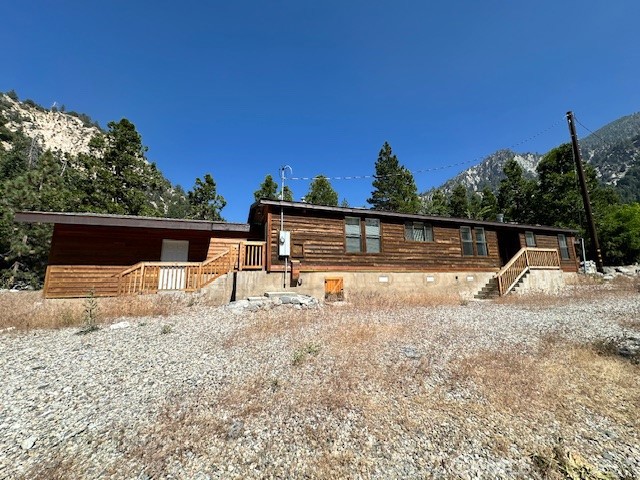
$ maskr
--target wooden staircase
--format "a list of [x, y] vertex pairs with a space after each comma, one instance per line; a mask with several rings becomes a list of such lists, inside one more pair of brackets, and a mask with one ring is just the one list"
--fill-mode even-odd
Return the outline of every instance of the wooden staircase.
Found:
[[227, 250], [203, 262], [140, 262], [118, 274], [118, 295], [126, 295], [156, 293], [160, 291], [184, 291], [191, 292], [199, 290], [208, 285], [220, 277], [234, 270], [234, 266], [237, 258], [232, 250]]
[[518, 251], [518, 253], [473, 297], [479, 299], [487, 299], [505, 295], [518, 288], [529, 274], [531, 270], [538, 269], [560, 269], [560, 257], [557, 249], [548, 249], [525, 247]]

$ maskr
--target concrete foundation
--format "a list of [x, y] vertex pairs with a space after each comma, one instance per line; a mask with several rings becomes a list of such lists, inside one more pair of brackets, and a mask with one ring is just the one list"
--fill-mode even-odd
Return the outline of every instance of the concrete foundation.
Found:
[[540, 293], [551, 294], [555, 294], [559, 293], [561, 289], [565, 287], [567, 283], [565, 276], [570, 275], [565, 273], [560, 270], [531, 270], [520, 286], [514, 292], [518, 294]]
[[[463, 300], [470, 300], [485, 285], [495, 272], [416, 273], [374, 272], [302, 272], [297, 286], [293, 286], [287, 281], [285, 285], [283, 273], [268, 273], [261, 271], [244, 271], [235, 273], [235, 298], [239, 300], [252, 296], [260, 296], [269, 291], [288, 291], [312, 296], [319, 299], [325, 299], [325, 278], [343, 278], [345, 299], [354, 294], [370, 293], [412, 295], [454, 296]], [[223, 304], [231, 301], [234, 288], [234, 274], [229, 274], [219, 279], [205, 289], [206, 294], [211, 302]]]

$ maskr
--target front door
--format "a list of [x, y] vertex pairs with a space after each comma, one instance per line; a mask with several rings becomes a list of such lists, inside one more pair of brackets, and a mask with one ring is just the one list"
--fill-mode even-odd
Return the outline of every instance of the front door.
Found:
[[[175, 265], [160, 266], [158, 281], [158, 290], [181, 290], [185, 288], [186, 281], [185, 274], [185, 266]], [[171, 263], [186, 262], [188, 261], [189, 242], [185, 240], [175, 240], [163, 239], [162, 243], [161, 258], [161, 262]]]
[[498, 236], [499, 252], [501, 260], [501, 265], [503, 266], [521, 249], [520, 238], [518, 231], [506, 230], [504, 231], [498, 231]]

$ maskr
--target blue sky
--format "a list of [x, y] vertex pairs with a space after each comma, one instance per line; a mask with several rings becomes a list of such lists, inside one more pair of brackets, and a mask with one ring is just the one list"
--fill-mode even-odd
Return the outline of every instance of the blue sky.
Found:
[[[546, 129], [545, 133], [517, 146], [515, 150], [543, 152], [569, 139], [564, 114], [570, 109], [592, 131], [619, 117], [640, 110], [640, 28], [640, 2], [582, 0], [521, 2], [507, 1], [324, 1], [143, 2], [129, 1], [90, 2], [64, 1], [5, 2], [2, 8], [0, 91], [16, 90], [22, 99], [30, 98], [47, 107], [55, 102], [95, 118], [101, 125], [125, 117], [135, 124], [149, 149], [148, 155], [171, 181], [191, 189], [196, 178], [211, 172], [228, 204], [222, 214], [230, 221], [245, 221], [255, 191], [267, 173], [277, 177], [280, 165], [291, 165], [294, 177], [371, 175], [382, 142], [389, 141], [400, 162], [413, 171], [437, 168], [466, 161], [467, 165], [415, 174], [419, 191], [436, 186], [492, 152], [515, 145]], [[335, 190], [353, 206], [365, 206], [372, 180], [332, 180]], [[307, 192], [309, 181], [290, 180], [296, 200]]]

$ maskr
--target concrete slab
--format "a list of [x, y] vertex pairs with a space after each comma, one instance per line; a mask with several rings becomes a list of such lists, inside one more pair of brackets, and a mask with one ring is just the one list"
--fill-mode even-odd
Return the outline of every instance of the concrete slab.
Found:
[[268, 298], [273, 298], [285, 296], [290, 296], [298, 294], [295, 292], [267, 292], [263, 295]]

